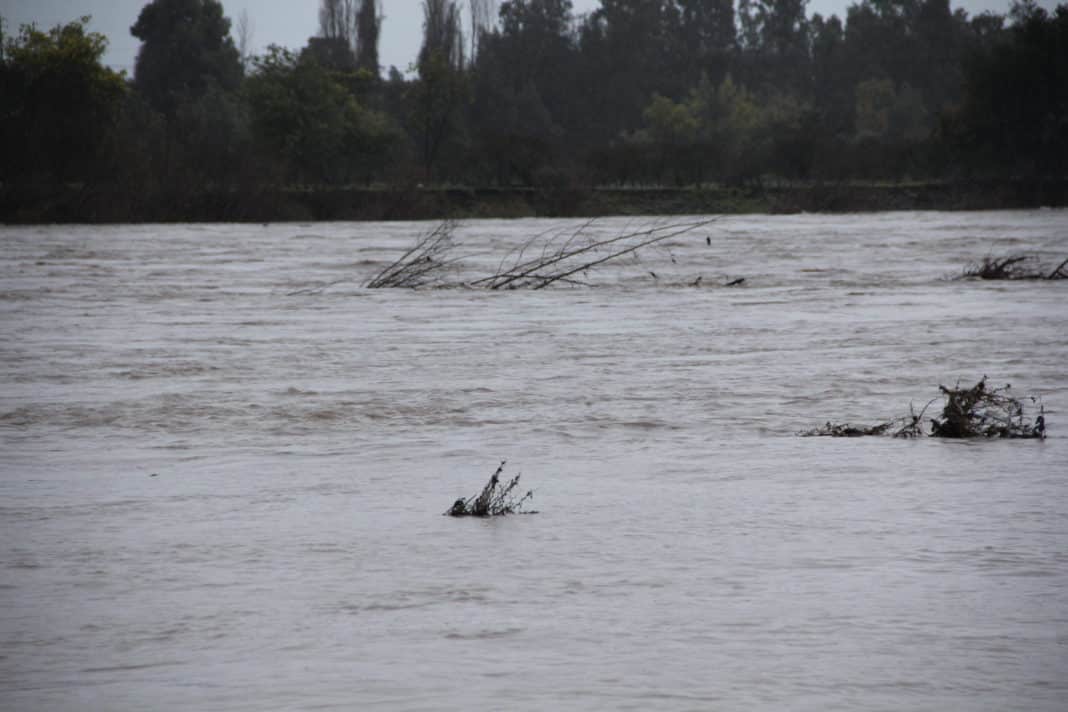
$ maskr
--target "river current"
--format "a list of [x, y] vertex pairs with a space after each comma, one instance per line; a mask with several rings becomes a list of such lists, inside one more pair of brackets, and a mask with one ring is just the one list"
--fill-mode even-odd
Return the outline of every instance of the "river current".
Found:
[[[422, 223], [0, 227], [0, 710], [160, 710], [1049, 710], [1068, 710], [1068, 282], [964, 282], [951, 278], [984, 256], [1027, 253], [1052, 266], [1068, 256], [1068, 211], [730, 217], [588, 272], [583, 282], [543, 290], [367, 289], [361, 286], [433, 225]], [[938, 397], [938, 384], [972, 383], [984, 376], [1044, 405], [1050, 435], [1044, 442], [802, 438], [795, 433], [831, 420], [874, 424]], [[576, 221], [486, 220], [456, 227], [456, 282], [495, 270], [507, 250], [540, 233], [572, 230]], [[501, 461], [533, 491], [535, 514], [477, 520], [440, 516], [455, 499], [476, 493]], [[597, 236], [619, 234], [649, 221], [605, 218], [589, 227]]]

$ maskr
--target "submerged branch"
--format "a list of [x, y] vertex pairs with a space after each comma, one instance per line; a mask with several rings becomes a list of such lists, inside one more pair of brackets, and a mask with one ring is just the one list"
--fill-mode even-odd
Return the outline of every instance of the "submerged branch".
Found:
[[[996, 389], [987, 388], [985, 375], [974, 387], [963, 388], [958, 384], [953, 388], [938, 386], [945, 401], [940, 417], [930, 417], [930, 436], [945, 438], [1007, 438], [1040, 439], [1045, 437], [1044, 407], [1039, 403], [1039, 414], [1033, 421], [1025, 415], [1022, 401], [1008, 395], [1009, 385]], [[911, 404], [909, 415], [870, 426], [858, 426], [828, 422], [823, 426], [798, 433], [802, 436], [850, 437], [888, 435], [900, 438], [922, 437], [924, 433], [924, 416], [928, 408], [940, 398], [930, 400], [917, 415]], [[1038, 403], [1033, 396], [1032, 403]]]
[[[653, 235], [637, 242], [618, 249], [605, 256], [577, 265], [533, 286], [534, 289], [541, 289], [555, 282], [609, 261], [635, 252], [640, 249], [680, 235], [707, 224], [712, 220], [697, 223], [666, 226], [598, 243], [590, 247], [595, 248], [608, 244], [615, 244], [621, 240], [643, 235]], [[586, 248], [563, 257], [567, 259], [581, 252], [587, 252]], [[669, 229], [674, 231], [664, 234], [655, 234], [658, 230]]]
[[516, 491], [520, 478], [518, 474], [502, 486], [499, 480], [507, 461], [502, 461], [478, 496], [457, 499], [445, 514], [451, 516], [473, 516], [482, 517], [512, 514], [533, 514], [537, 511], [523, 509], [523, 505], [534, 496], [531, 490], [520, 496]]
[[443, 223], [367, 282], [367, 288], [415, 288], [427, 286], [465, 286], [492, 290], [511, 289], [542, 289], [558, 283], [576, 286], [591, 286], [587, 280], [575, 277], [610, 261], [636, 254], [641, 249], [654, 246], [714, 222], [717, 217], [690, 222], [672, 223], [631, 231], [608, 238], [595, 238], [588, 232], [594, 221], [590, 220], [567, 232], [546, 231], [532, 237], [501, 259], [494, 274], [455, 284], [448, 284], [442, 278], [442, 271], [460, 260], [449, 256], [457, 245], [453, 239], [454, 223]]
[[442, 258], [456, 246], [452, 238], [456, 223], [447, 221], [438, 225], [435, 229], [421, 237], [416, 243], [399, 258], [382, 270], [366, 283], [366, 288], [417, 288], [436, 283], [431, 278], [436, 276], [447, 267], [455, 263], [459, 260]]
[[1048, 272], [1040, 266], [1029, 268], [1024, 264], [1035, 258], [1025, 255], [1014, 255], [997, 258], [990, 256], [984, 257], [980, 263], [970, 265], [959, 275], [958, 279], [1007, 280], [1051, 280], [1068, 279], [1068, 272], [1063, 271], [1068, 264], [1068, 258], [1060, 263], [1056, 268]]
[[882, 435], [893, 426], [893, 420], [870, 426], [859, 426], [846, 423], [834, 423], [828, 421], [822, 426], [799, 432], [798, 435], [804, 437], [815, 437], [819, 436], [832, 437], [856, 437]]
[[[694, 230], [714, 222], [716, 218], [688, 223], [677, 223], [651, 227], [643, 230], [627, 232], [617, 236], [598, 240], [590, 238], [577, 245], [594, 221], [587, 221], [571, 234], [560, 247], [553, 249], [554, 236], [546, 240], [544, 234], [531, 239], [518, 250], [516, 258], [510, 266], [499, 268], [498, 273], [472, 282], [472, 286], [484, 286], [492, 290], [524, 288], [540, 289], [607, 262], [633, 253], [640, 249]], [[537, 247], [537, 241], [543, 241], [540, 257], [524, 260], [523, 256]]]

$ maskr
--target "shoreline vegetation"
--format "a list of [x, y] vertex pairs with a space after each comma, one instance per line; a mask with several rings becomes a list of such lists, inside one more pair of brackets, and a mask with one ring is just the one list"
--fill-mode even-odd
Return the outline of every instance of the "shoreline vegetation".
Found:
[[149, 0], [129, 30], [138, 47], [131, 75], [103, 64], [110, 38], [92, 30], [88, 15], [49, 27], [0, 25], [0, 223], [284, 222], [868, 212], [904, 210], [966, 210], [1068, 206], [1068, 2], [1047, 10], [1032, 0], [1015, 0], [1006, 14], [971, 14], [947, 0], [856, 0], [841, 15], [808, 14], [805, 3], [767, 0], [604, 0], [589, 12], [577, 12], [569, 0], [422, 0], [424, 30], [419, 55], [407, 71], [381, 65], [378, 52], [382, 16], [374, 0], [321, 0], [307, 5], [309, 25], [317, 3], [319, 30], [303, 47], [268, 45], [261, 54], [251, 52], [253, 18], [245, 11], [233, 21], [218, 0]]
[[858, 182], [767, 182], [745, 185], [709, 185], [682, 187], [456, 187], [450, 186], [364, 187], [336, 186], [201, 190], [164, 195], [133, 194], [107, 186], [0, 184], [0, 222], [7, 224], [225, 222], [384, 221], [490, 218], [644, 216], [659, 215], [837, 213], [912, 210], [969, 210], [1068, 207], [1068, 179], [1005, 179], [976, 181]]

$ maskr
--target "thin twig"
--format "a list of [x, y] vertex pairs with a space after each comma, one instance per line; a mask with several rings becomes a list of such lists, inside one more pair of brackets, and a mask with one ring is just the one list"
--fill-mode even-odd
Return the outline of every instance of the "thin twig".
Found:
[[[681, 228], [667, 235], [658, 235], [612, 253], [602, 258], [591, 261], [569, 270], [563, 272], [534, 286], [533, 289], [540, 289], [560, 280], [613, 259], [635, 252], [644, 247], [686, 233], [713, 221], [709, 221], [681, 226], [667, 226]], [[617, 240], [609, 240], [606, 244], [618, 242]], [[649, 234], [654, 231], [648, 231], [640, 234]]]

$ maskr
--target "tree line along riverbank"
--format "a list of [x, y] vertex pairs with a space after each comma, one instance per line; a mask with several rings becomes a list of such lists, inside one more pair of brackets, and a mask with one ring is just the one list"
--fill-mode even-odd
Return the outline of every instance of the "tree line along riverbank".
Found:
[[[947, 0], [857, 0], [841, 17], [807, 13], [805, 2], [710, 0], [605, 0], [589, 13], [576, 13], [570, 2], [469, 3], [475, 25], [461, 28], [462, 2], [425, 0], [422, 48], [407, 71], [381, 66], [377, 56], [380, 16], [371, 0], [323, 0], [305, 5], [310, 31], [319, 5], [319, 30], [304, 46], [251, 52], [252, 15], [245, 11], [233, 23], [218, 0], [153, 0], [144, 3], [126, 39], [101, 35], [87, 16], [47, 27], [0, 23], [0, 220], [34, 222], [436, 218], [448, 216], [498, 216], [764, 212], [1015, 207], [1061, 203], [1068, 155], [1068, 3], [1049, 10], [1030, 0], [1015, 2], [1006, 15], [970, 15]], [[109, 41], [137, 42], [132, 75], [103, 64]]]
[[73, 185], [57, 186], [0, 185], [0, 221], [11, 224], [170, 222], [267, 222], [333, 220], [410, 220], [456, 218], [589, 217], [616, 215], [657, 215], [828, 212], [865, 212], [899, 210], [979, 210], [1068, 206], [1068, 179], [954, 182], [863, 183], [859, 182], [825, 183], [778, 182], [735, 186], [667, 187], [559, 187], [555, 188], [443, 187], [343, 187], [227, 189], [190, 191], [168, 195], [148, 195], [102, 187]]

